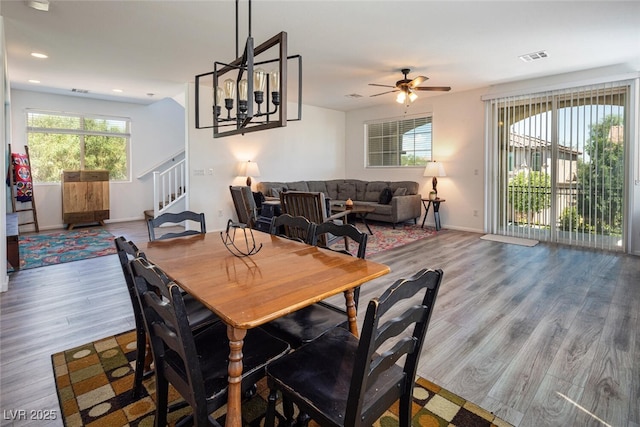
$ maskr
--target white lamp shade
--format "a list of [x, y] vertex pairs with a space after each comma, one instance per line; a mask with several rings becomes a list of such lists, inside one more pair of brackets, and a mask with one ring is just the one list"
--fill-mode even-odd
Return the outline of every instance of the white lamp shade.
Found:
[[245, 176], [256, 177], [260, 176], [260, 171], [257, 163], [249, 161], [246, 163]]
[[428, 162], [424, 172], [423, 176], [428, 177], [442, 177], [446, 176], [446, 174], [442, 163], [433, 161], [429, 162]]

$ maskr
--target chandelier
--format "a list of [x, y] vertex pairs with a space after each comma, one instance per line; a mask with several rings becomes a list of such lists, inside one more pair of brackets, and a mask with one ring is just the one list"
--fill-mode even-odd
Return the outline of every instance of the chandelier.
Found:
[[[215, 138], [234, 135], [286, 126], [287, 121], [301, 120], [302, 104], [301, 86], [302, 78], [302, 59], [300, 55], [287, 56], [287, 33], [282, 31], [258, 46], [254, 46], [254, 41], [251, 35], [251, 0], [248, 0], [248, 35], [242, 56], [239, 52], [238, 19], [238, 0], [236, 0], [235, 14], [236, 20], [236, 59], [229, 63], [214, 61], [214, 71], [195, 76], [195, 120], [197, 129], [213, 128]], [[287, 118], [287, 82], [288, 60], [298, 64], [297, 118]], [[210, 110], [212, 119], [208, 119], [209, 125], [201, 123], [201, 104], [213, 106], [202, 110]], [[210, 98], [202, 99], [201, 86], [210, 88]], [[212, 79], [209, 87], [206, 82], [210, 75]]]

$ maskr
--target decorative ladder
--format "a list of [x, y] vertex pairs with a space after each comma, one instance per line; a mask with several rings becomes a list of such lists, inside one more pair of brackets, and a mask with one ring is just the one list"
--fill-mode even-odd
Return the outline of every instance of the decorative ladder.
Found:
[[[23, 203], [30, 203], [30, 207], [18, 209], [16, 205], [17, 197], [16, 193], [17, 191], [15, 179], [15, 167], [11, 148], [11, 144], [8, 144], [8, 150], [10, 154], [9, 179], [9, 183], [11, 191], [12, 212], [16, 213], [25, 212], [32, 212], [32, 220], [25, 222], [19, 222], [17, 226], [21, 226], [33, 224], [36, 232], [39, 232], [39, 228], [37, 214], [35, 198], [35, 190], [32, 186], [30, 201]], [[27, 160], [27, 164], [29, 179], [32, 183], [33, 178], [31, 174], [31, 163], [28, 146], [24, 145]]]

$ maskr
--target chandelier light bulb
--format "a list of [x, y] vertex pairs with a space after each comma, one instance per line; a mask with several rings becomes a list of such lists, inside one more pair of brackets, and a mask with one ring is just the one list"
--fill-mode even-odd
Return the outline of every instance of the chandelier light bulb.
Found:
[[226, 79], [223, 83], [224, 89], [224, 93], [225, 99], [235, 99], [236, 87], [235, 81], [231, 79]]
[[410, 92], [408, 96], [410, 101], [410, 102], [414, 102], [418, 97], [414, 92]]
[[273, 92], [279, 92], [280, 80], [279, 72], [277, 71], [273, 71], [269, 74], [271, 90]]
[[254, 69], [253, 78], [253, 88], [255, 92], [264, 92], [266, 87], [267, 74], [266, 71], [261, 68]]
[[238, 84], [238, 92], [239, 100], [242, 101], [247, 101], [248, 99], [248, 83], [246, 79], [242, 79]]
[[225, 95], [223, 89], [219, 87], [216, 87], [215, 90], [215, 105], [219, 105], [218, 106], [222, 105]]

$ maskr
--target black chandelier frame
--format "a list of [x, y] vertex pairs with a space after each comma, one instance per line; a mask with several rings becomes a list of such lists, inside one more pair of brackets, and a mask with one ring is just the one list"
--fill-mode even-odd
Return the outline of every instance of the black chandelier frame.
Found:
[[[288, 121], [300, 121], [302, 114], [302, 57], [298, 55], [287, 56], [287, 33], [283, 31], [254, 48], [254, 40], [251, 35], [251, 0], [249, 0], [249, 33], [242, 56], [238, 55], [238, 0], [236, 0], [236, 59], [230, 63], [215, 61], [213, 71], [201, 74], [195, 76], [195, 129], [213, 128], [213, 138], [242, 134], [281, 127], [286, 127]], [[279, 88], [270, 88], [269, 78], [266, 79], [266, 95], [257, 92], [254, 100], [253, 70], [258, 66], [278, 62]], [[297, 117], [289, 119], [287, 115], [288, 61], [297, 61], [298, 75]], [[213, 125], [203, 125], [200, 120], [201, 110], [201, 98], [200, 87], [203, 80], [208, 78], [212, 77], [213, 101], [210, 112], [213, 118]], [[216, 88], [219, 88], [223, 75], [236, 72], [235, 85], [235, 99], [224, 99], [224, 105], [220, 105], [216, 95]], [[278, 49], [278, 57], [256, 62], [257, 57], [274, 48]], [[240, 100], [239, 82], [244, 78], [246, 79], [247, 89], [247, 101]], [[266, 112], [260, 109], [264, 102]], [[226, 111], [226, 117], [222, 111], [223, 107]], [[235, 115], [230, 115], [233, 110]]]

